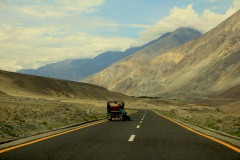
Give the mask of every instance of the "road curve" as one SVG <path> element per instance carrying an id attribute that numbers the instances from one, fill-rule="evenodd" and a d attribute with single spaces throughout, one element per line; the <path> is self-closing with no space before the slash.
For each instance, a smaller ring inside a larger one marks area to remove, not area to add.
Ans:
<path id="1" fill-rule="evenodd" d="M 184 160 L 240 160 L 240 153 L 228 147 L 186 129 L 169 120 L 162 117 L 151 111 L 141 110 L 130 116 L 134 120 L 132 121 L 123 122 L 115 121 L 100 123 L 89 127 L 79 128 L 67 133 L 61 134 L 47 138 L 38 142 L 18 147 L 14 149 L 0 151 L 0 160 L 43 160 L 47 159 L 52 160 L 75 160 L 88 159 L 92 160 L 96 159 L 100 160 L 104 159 L 105 160 L 139 159 L 150 160 L 170 160 L 168 159 Z"/>

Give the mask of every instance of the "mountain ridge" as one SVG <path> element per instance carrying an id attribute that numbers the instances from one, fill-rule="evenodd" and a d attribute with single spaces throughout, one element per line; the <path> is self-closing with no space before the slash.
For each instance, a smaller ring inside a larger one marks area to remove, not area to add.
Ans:
<path id="1" fill-rule="evenodd" d="M 95 82 L 93 76 L 99 75 L 97 74 L 83 80 L 85 82 L 96 84 L 106 87 L 111 90 L 114 90 L 115 85 L 119 85 L 115 91 L 121 92 L 125 92 L 128 88 L 127 95 L 133 87 L 138 87 L 136 86 L 142 83 L 140 81 L 146 77 L 150 77 L 154 78 L 153 72 L 154 72 L 158 69 L 154 70 L 150 69 L 150 71 L 146 70 L 141 73 L 141 70 L 144 70 L 143 66 L 147 67 L 152 65 L 151 62 L 157 55 L 163 55 L 166 51 L 174 49 L 174 48 L 183 44 L 194 38 L 198 38 L 201 34 L 201 33 L 193 29 L 189 28 L 183 28 L 183 27 L 176 30 L 170 34 L 168 34 L 163 38 L 156 41 L 149 46 L 147 46 L 141 50 L 127 57 L 107 68 L 98 74 L 104 73 L 99 77 L 103 79 L 98 79 L 97 78 Z M 179 41 L 179 37 L 184 37 L 186 41 Z M 138 82 L 134 81 L 135 77 L 139 77 Z M 116 77 L 112 79 L 111 77 Z M 158 66 L 155 67 L 158 68 Z"/>
<path id="2" fill-rule="evenodd" d="M 85 82 L 101 85 L 111 90 L 121 92 L 128 95 L 141 96 L 157 96 L 171 98 L 187 98 L 191 97 L 198 98 L 202 98 L 217 95 L 234 86 L 239 85 L 240 81 L 239 77 L 240 73 L 240 58 L 239 54 L 240 50 L 240 23 L 238 20 L 240 16 L 240 10 L 229 18 L 202 36 L 193 40 L 189 41 L 182 45 L 166 52 L 156 54 L 146 61 L 136 59 L 141 56 L 141 53 L 136 53 L 131 56 L 134 56 L 133 60 L 122 60 L 99 73 L 85 80 Z M 121 74 L 121 72 L 125 73 L 127 74 Z M 149 53 L 153 55 L 155 53 Z"/>
<path id="3" fill-rule="evenodd" d="M 128 49 L 123 52 L 119 51 L 108 51 L 101 54 L 91 59 L 92 58 L 84 59 L 69 59 L 46 65 L 37 69 L 25 69 L 19 70 L 16 72 L 27 74 L 54 78 L 78 81 L 84 78 L 92 75 L 104 69 L 118 61 L 144 48 L 149 45 L 151 45 L 160 40 L 166 37 L 171 33 L 169 32 L 164 34 L 157 39 L 149 42 L 141 46 L 137 47 L 132 47 Z M 201 33 L 197 31 L 196 30 L 196 35 L 200 35 Z"/>

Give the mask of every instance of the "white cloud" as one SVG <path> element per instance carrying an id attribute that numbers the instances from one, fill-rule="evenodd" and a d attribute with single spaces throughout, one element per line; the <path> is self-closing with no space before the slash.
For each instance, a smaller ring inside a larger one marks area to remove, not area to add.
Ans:
<path id="1" fill-rule="evenodd" d="M 102 4 L 105 0 L 90 0 L 86 1 L 78 0 L 80 1 L 72 0 L 58 0 L 55 5 L 45 3 L 43 4 L 24 5 L 20 7 L 16 5 L 4 4 L 4 12 L 11 13 L 11 14 L 0 15 L 4 21 L 0 26 L 0 54 L 1 58 L 0 63 L 0 69 L 15 71 L 24 68 L 37 68 L 46 64 L 66 59 L 77 58 L 85 58 L 94 57 L 103 52 L 111 50 L 124 50 L 130 47 L 130 45 L 135 39 L 117 36 L 111 37 L 100 35 L 92 34 L 86 31 L 98 28 L 104 28 L 108 27 L 112 29 L 123 26 L 123 25 L 112 22 L 108 22 L 100 17 L 83 18 L 80 13 L 84 12 L 90 12 L 95 11 L 93 7 Z M 142 27 L 147 27 L 143 25 L 130 24 L 127 26 Z M 79 14 L 75 15 L 67 16 L 67 14 L 72 14 L 76 11 Z M 22 15 L 19 19 L 18 15 Z"/>
<path id="2" fill-rule="evenodd" d="M 215 13 L 208 9 L 205 9 L 203 13 L 202 14 L 196 13 L 198 12 L 193 9 L 193 4 L 191 4 L 184 8 L 177 7 L 175 6 L 170 12 L 169 16 L 166 17 L 157 22 L 156 24 L 150 27 L 144 31 L 139 33 L 139 43 L 137 44 L 143 44 L 147 42 L 157 38 L 163 34 L 170 31 L 174 31 L 176 29 L 180 27 L 190 27 L 200 31 L 200 32 L 205 33 L 211 29 L 215 27 L 227 18 L 231 16 L 233 14 L 240 9 L 240 0 L 234 0 L 233 5 L 232 7 L 227 10 L 225 14 L 221 14 Z M 209 2 L 214 2 L 214 0 L 210 0 Z"/>
<path id="3" fill-rule="evenodd" d="M 88 10 L 90 7 L 97 6 L 104 3 L 105 0 L 89 0 L 85 1 L 81 0 L 59 0 L 58 3 L 64 6 L 63 8 L 64 10 L 73 11 L 88 11 L 86 12 L 91 11 L 89 12 L 94 11 L 96 11 L 91 9 L 89 10 Z"/>
<path id="4" fill-rule="evenodd" d="M 206 2 L 213 3 L 217 1 L 218 0 L 209 0 Z"/>
<path id="5" fill-rule="evenodd" d="M 34 1 L 31 5 L 29 1 L 27 4 L 23 4 L 19 1 L 17 0 L 13 0 L 8 3 L 4 4 L 5 3 L 1 4 L 1 9 L 7 11 L 5 10 L 10 11 L 17 14 L 24 15 L 32 16 L 40 18 L 51 17 L 61 17 L 74 14 L 80 14 L 86 12 L 93 12 L 97 11 L 95 7 L 104 3 L 105 0 L 89 0 L 85 1 L 81 0 L 55 0 L 50 2 L 46 0 L 38 1 Z"/>
<path id="6" fill-rule="evenodd" d="M 227 10 L 226 14 L 232 14 L 237 11 L 240 10 L 240 0 L 234 0 L 233 2 L 233 6 Z"/>
<path id="7" fill-rule="evenodd" d="M 162 19 L 153 26 L 138 24 L 122 24 L 115 22 L 109 21 L 101 17 L 89 17 L 85 18 L 80 14 L 84 13 L 95 12 L 98 5 L 104 3 L 104 0 L 65 0 L 45 1 L 30 1 L 34 3 L 30 5 L 23 4 L 17 0 L 13 0 L 6 4 L 1 4 L 1 10 L 0 17 L 1 21 L 0 28 L 0 69 L 14 71 L 24 68 L 37 68 L 46 64 L 55 62 L 66 59 L 75 58 L 86 58 L 93 57 L 103 52 L 113 50 L 124 50 L 130 47 L 131 44 L 143 44 L 151 40 L 158 38 L 160 35 L 184 26 L 194 28 L 204 33 L 217 25 L 222 21 L 238 10 L 240 6 L 240 0 L 235 0 L 232 7 L 227 10 L 225 14 L 219 14 L 215 13 L 210 10 L 205 10 L 201 15 L 193 9 L 193 5 L 188 5 L 186 8 L 174 7 L 168 16 Z M 128 38 L 123 36 L 108 36 L 105 34 L 95 34 L 94 31 L 101 32 L 101 31 L 110 32 L 118 31 L 118 27 L 146 28 L 147 29 L 139 34 L 139 39 Z M 46 2 L 44 3 L 38 3 L 39 2 Z"/>
<path id="8" fill-rule="evenodd" d="M 0 69 L 15 71 L 22 68 L 37 68 L 48 63 L 55 62 L 61 60 L 75 58 L 86 58 L 93 57 L 102 52 L 112 50 L 123 50 L 130 47 L 130 44 L 135 40 L 130 38 L 120 37 L 104 37 L 92 35 L 86 33 L 66 31 L 62 32 L 62 27 L 27 27 L 23 28 L 19 27 L 15 27 L 10 25 L 0 25 L 0 37 L 1 35 L 0 44 L 0 56 L 2 57 L 0 63 Z"/>
<path id="9" fill-rule="evenodd" d="M 14 71 L 21 69 L 22 69 L 22 67 L 20 64 L 19 66 L 17 60 L 13 59 L 5 58 L 1 58 L 0 61 L 0 68 L 1 70 Z"/>

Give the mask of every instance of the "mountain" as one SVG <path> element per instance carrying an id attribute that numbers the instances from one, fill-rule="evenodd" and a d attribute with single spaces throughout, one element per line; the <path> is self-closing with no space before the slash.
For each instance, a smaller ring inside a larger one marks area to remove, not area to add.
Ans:
<path id="1" fill-rule="evenodd" d="M 178 28 L 178 29 L 171 33 L 167 33 L 162 36 L 158 39 L 152 42 L 150 45 L 144 46 L 144 48 L 138 52 L 134 53 L 133 56 L 126 58 L 129 60 L 143 60 L 145 61 L 150 58 L 151 59 L 155 56 L 165 53 L 165 52 L 173 49 L 191 40 L 199 37 L 202 35 L 199 31 L 189 28 L 185 28 L 181 27 L 183 28 Z"/>
<path id="2" fill-rule="evenodd" d="M 152 43 L 153 42 L 149 42 L 149 43 L 139 47 L 132 47 L 123 52 L 119 51 L 111 51 L 105 52 L 99 55 L 92 59 L 69 59 L 46 65 L 37 69 L 23 69 L 16 71 L 19 73 L 34 75 L 46 77 L 50 77 L 55 78 L 69 80 L 78 81 L 84 78 L 94 74 L 106 68 L 112 64 L 135 52 L 141 49 L 147 45 Z"/>
<path id="3" fill-rule="evenodd" d="M 83 100 L 87 99 L 92 100 L 90 99 L 103 100 L 113 100 L 117 99 L 124 100 L 131 98 L 121 93 L 112 92 L 102 87 L 85 83 L 62 80 L 51 78 L 47 78 L 17 73 L 0 70 L 0 96 L 11 96 L 30 97 L 35 98 L 58 99 L 78 99 Z"/>
<path id="4" fill-rule="evenodd" d="M 69 60 L 66 60 L 46 65 L 37 69 L 23 69 L 16 72 L 21 73 L 33 75 L 48 77 L 63 79 L 70 80 L 76 80 L 80 79 L 86 75 L 86 64 L 87 64 L 92 60 L 90 59 L 77 59 L 73 60 L 67 59 Z M 79 74 L 80 71 L 83 74 Z M 79 68 L 81 69 L 79 72 Z"/>
<path id="5" fill-rule="evenodd" d="M 164 38 L 170 34 L 171 33 L 166 33 L 157 39 L 150 42 L 142 46 L 136 47 L 132 47 L 123 52 L 119 51 L 111 51 L 105 52 L 99 55 L 92 59 L 70 59 L 46 65 L 37 69 L 25 69 L 19 70 L 16 72 L 27 74 L 54 78 L 78 81 L 84 78 L 92 75 L 99 72 L 104 69 L 118 61 L 138 51 L 147 46 L 151 45 L 157 41 Z M 181 37 L 179 37 L 179 41 L 186 41 Z M 195 30 L 197 36 L 201 35 L 202 34 L 196 31 Z M 189 40 L 188 37 L 187 40 Z M 190 37 L 191 39 L 191 34 Z"/>
<path id="6" fill-rule="evenodd" d="M 107 68 L 98 74 L 92 76 L 83 80 L 83 81 L 104 86 L 111 90 L 116 90 L 132 95 L 136 95 L 131 93 L 131 90 L 137 89 L 141 84 L 144 80 L 149 78 L 154 79 L 151 74 L 152 71 L 147 71 L 147 69 L 154 70 L 149 62 L 154 59 L 155 56 L 161 55 L 168 51 L 173 49 L 187 42 L 188 41 L 201 36 L 202 34 L 194 29 L 188 28 L 180 28 L 171 33 L 167 33 L 162 36 L 158 39 L 152 42 L 151 44 L 146 46 L 142 49 L 127 57 Z M 158 66 L 155 67 L 159 68 Z M 151 76 L 147 77 L 144 76 Z"/>
<path id="7" fill-rule="evenodd" d="M 113 91 L 118 91 L 129 95 L 142 96 L 158 96 L 170 98 L 199 98 L 221 96 L 226 91 L 231 88 L 238 88 L 240 87 L 234 87 L 240 85 L 240 38 L 240 11 L 236 13 L 216 27 L 197 39 L 192 40 L 180 46 L 180 43 L 177 47 L 174 42 L 181 42 L 181 37 L 184 35 L 183 28 L 175 31 L 160 41 L 156 42 L 150 46 L 148 46 L 128 57 L 120 61 L 100 72 L 84 80 L 86 82 L 103 86 Z M 182 36 L 178 36 L 179 32 L 183 34 Z M 230 93 L 240 93 L 235 91 Z"/>

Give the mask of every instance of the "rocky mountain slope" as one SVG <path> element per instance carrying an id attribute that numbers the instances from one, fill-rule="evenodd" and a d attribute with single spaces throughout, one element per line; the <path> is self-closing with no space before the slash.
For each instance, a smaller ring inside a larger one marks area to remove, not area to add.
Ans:
<path id="1" fill-rule="evenodd" d="M 102 87 L 85 83 L 54 79 L 52 78 L 47 78 L 22 74 L 18 73 L 4 71 L 0 70 L 0 96 L 5 96 L 9 95 L 12 96 L 29 97 L 34 98 L 57 99 L 61 100 L 68 99 L 78 99 L 82 100 L 89 99 L 101 100 L 124 99 L 129 99 L 129 97 L 121 93 L 111 92 L 106 89 Z"/>
<path id="2" fill-rule="evenodd" d="M 240 38 L 240 11 L 239 11 L 204 35 L 194 40 L 190 41 L 179 47 L 176 46 L 164 48 L 164 42 L 158 42 L 139 51 L 129 57 L 124 59 L 99 73 L 85 80 L 87 82 L 100 85 L 114 91 L 119 91 L 129 95 L 142 96 L 158 96 L 174 98 L 193 98 L 216 97 L 219 95 L 227 95 L 222 93 L 240 84 Z M 178 36 L 174 36 L 172 34 L 166 37 L 177 41 L 181 40 Z M 236 98 L 235 94 L 228 98 L 232 97 Z M 238 94 L 237 99 L 240 98 Z"/>

